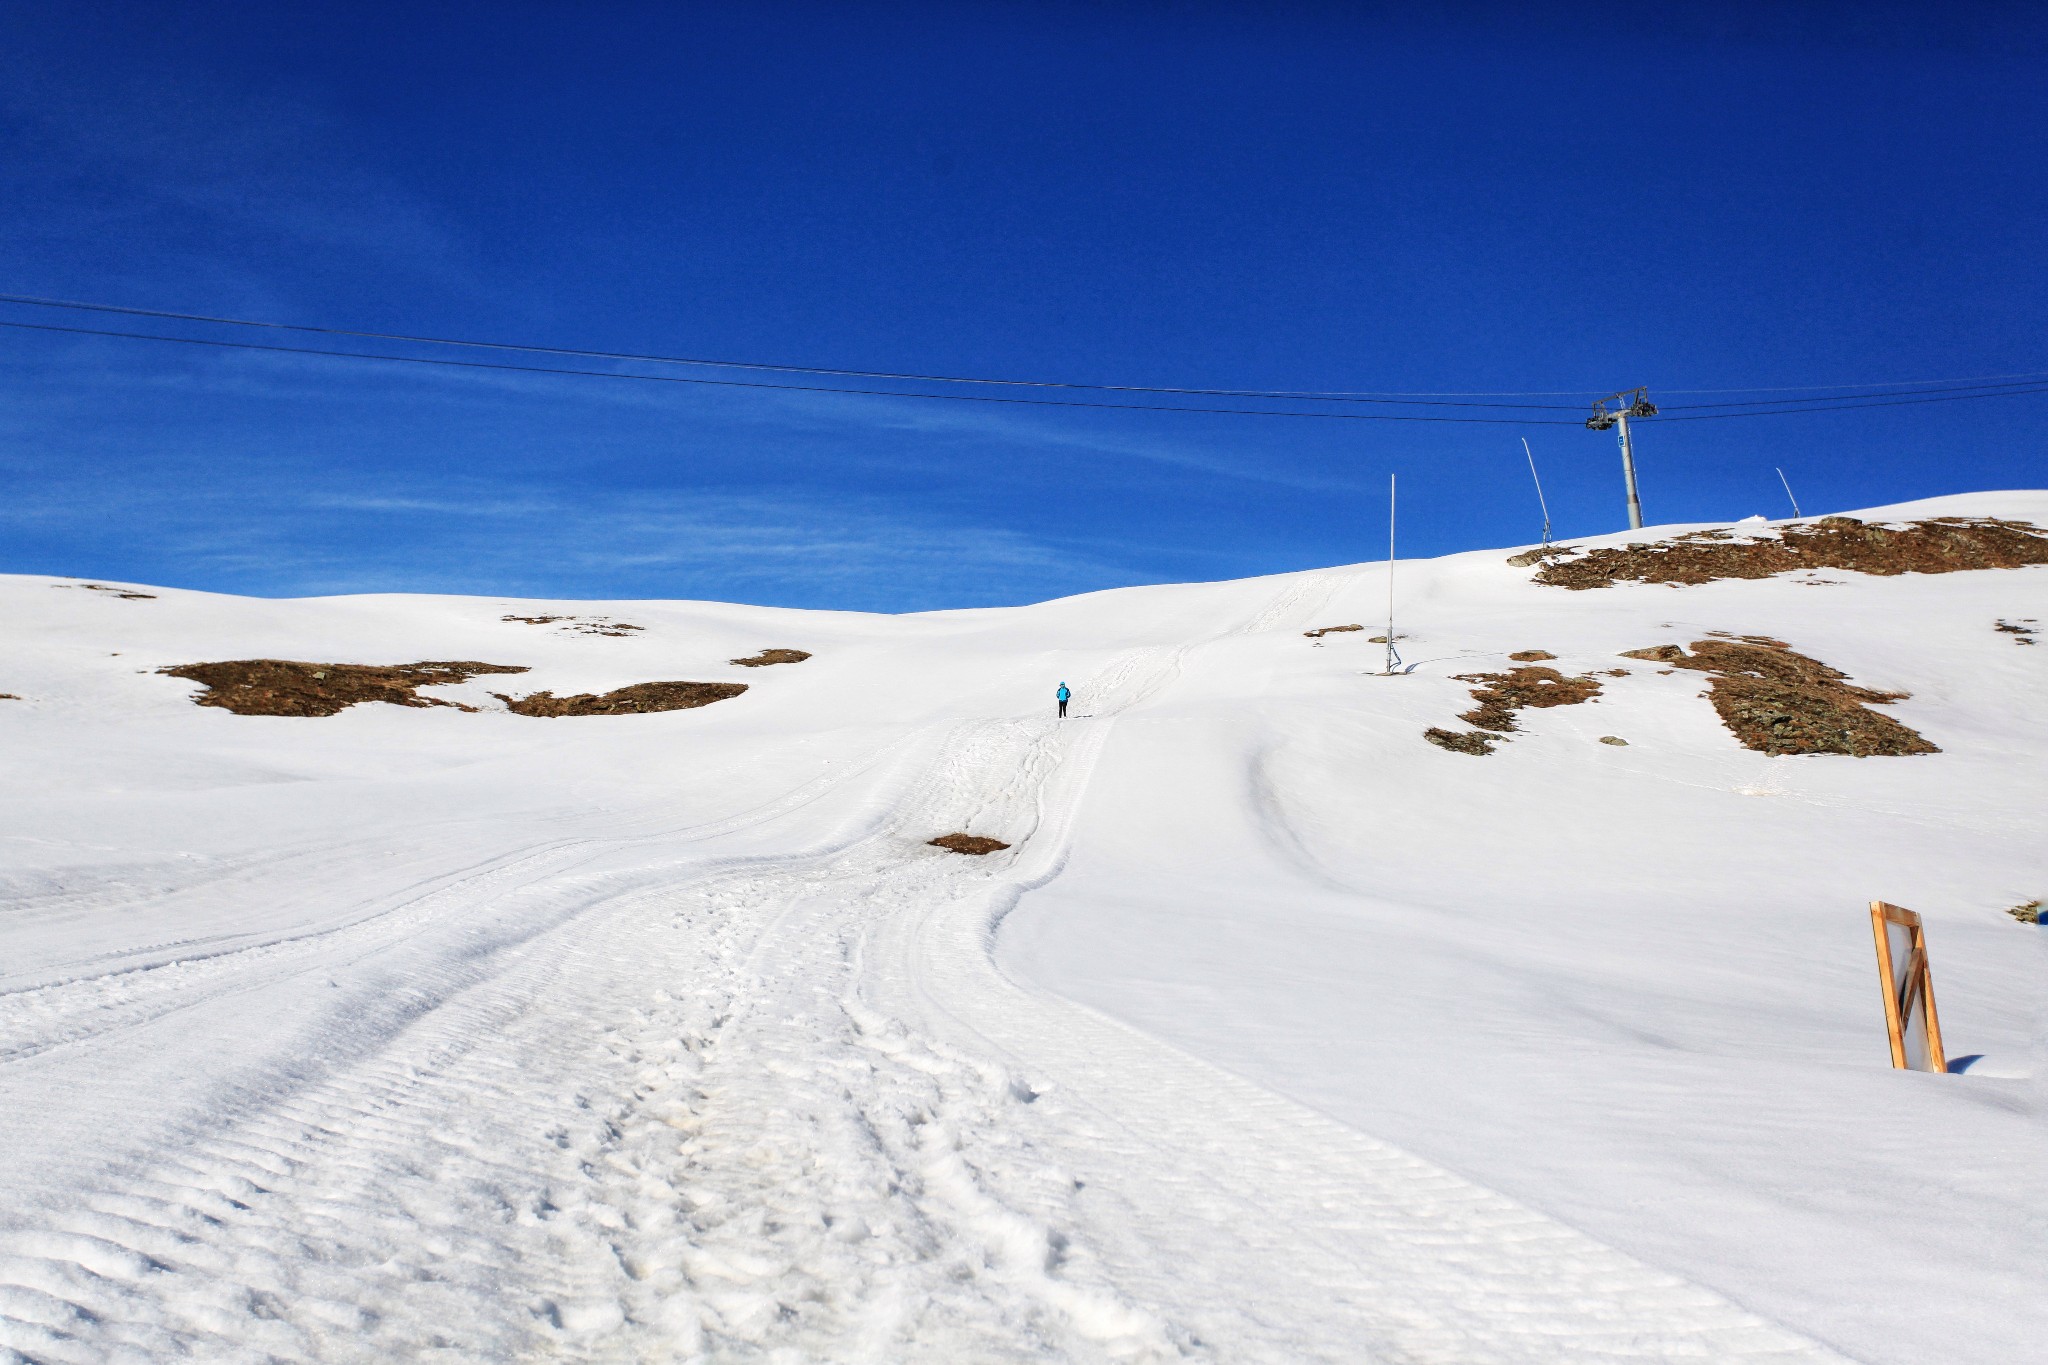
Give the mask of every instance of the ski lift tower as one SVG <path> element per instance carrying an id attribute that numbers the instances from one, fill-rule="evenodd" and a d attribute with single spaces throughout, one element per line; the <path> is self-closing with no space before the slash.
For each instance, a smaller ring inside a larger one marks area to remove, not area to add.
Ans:
<path id="1" fill-rule="evenodd" d="M 1658 409 L 1648 400 L 1646 388 L 1638 388 L 1632 392 L 1622 391 L 1595 403 L 1592 414 L 1586 421 L 1587 428 L 1594 430 L 1617 428 L 1625 479 L 1629 528 L 1633 530 L 1642 528 L 1642 519 L 1628 422 L 1630 418 L 1645 418 L 1657 415 Z"/>

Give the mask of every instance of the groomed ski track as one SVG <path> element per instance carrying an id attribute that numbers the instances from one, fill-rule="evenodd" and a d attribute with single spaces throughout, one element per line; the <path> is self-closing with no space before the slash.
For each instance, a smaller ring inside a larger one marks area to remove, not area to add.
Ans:
<path id="1" fill-rule="evenodd" d="M 265 989 L 334 993 L 316 1051 L 224 1070 L 189 1115 L 85 1115 L 133 1134 L 118 1162 L 81 1161 L 62 1205 L 12 1212 L 0 1237 L 0 1358 L 41 1362 L 333 1360 L 870 1361 L 1180 1360 L 1397 1362 L 1818 1361 L 1837 1357 L 1700 1288 L 1088 1010 L 1004 976 L 990 952 L 1003 914 L 1061 871 L 1087 785 L 1122 716 L 1169 689 L 1193 644 L 1130 652 L 1081 685 L 1077 719 L 997 718 L 930 729 L 721 824 L 677 829 L 660 809 L 551 839 L 316 932 L 274 942 L 198 944 L 180 961 L 120 962 L 0 996 L 0 1084 L 18 1098 L 48 1059 L 90 1049 L 109 1072 L 167 1063 L 152 1041 L 160 1021 Z M 1308 625 L 1340 575 L 1297 575 L 1239 631 Z M 845 807 L 842 837 L 798 853 L 766 852 L 783 817 L 831 801 Z M 957 829 L 1022 835 L 1009 852 L 972 860 L 925 847 L 932 833 Z M 295 853 L 312 875 L 369 850 Z"/>

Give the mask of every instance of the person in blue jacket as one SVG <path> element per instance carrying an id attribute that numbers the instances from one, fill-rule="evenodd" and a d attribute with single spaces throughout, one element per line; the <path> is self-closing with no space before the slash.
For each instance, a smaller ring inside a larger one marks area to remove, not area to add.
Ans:
<path id="1" fill-rule="evenodd" d="M 1059 685 L 1056 694 L 1059 718 L 1066 718 L 1067 714 L 1068 704 L 1071 698 L 1071 693 L 1063 680 Z"/>

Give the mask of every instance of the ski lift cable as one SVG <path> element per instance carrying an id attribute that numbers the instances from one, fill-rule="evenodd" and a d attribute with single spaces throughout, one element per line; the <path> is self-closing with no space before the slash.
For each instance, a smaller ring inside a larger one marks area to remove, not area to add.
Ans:
<path id="1" fill-rule="evenodd" d="M 2048 381 L 2048 373 L 2024 379 L 1968 385 L 1897 389 L 1885 392 L 1833 395 L 1818 395 L 1808 398 L 1780 398 L 1706 404 L 1660 404 L 1661 412 L 1696 411 L 1781 406 L 1792 403 L 1806 404 L 1854 403 L 1927 394 L 1950 394 L 1958 396 L 1994 396 L 2007 390 L 2024 390 Z"/>
<path id="2" fill-rule="evenodd" d="M 843 378 L 1188 396 L 1424 406 L 1573 410 L 1581 404 L 1539 404 L 1447 401 L 1453 398 L 1572 397 L 1574 393 L 1433 395 L 1362 391 L 1288 390 L 1179 387 L 962 376 L 799 365 L 470 340 L 275 322 L 0 293 L 0 303 L 391 342 L 573 357 L 583 359 L 747 370 Z"/>
<path id="3" fill-rule="evenodd" d="M 0 327 L 26 331 L 160 342 L 219 349 L 302 355 L 474 370 L 792 392 L 1091 409 L 1338 420 L 1503 425 L 1583 425 L 1577 418 L 1455 416 L 1431 413 L 1372 413 L 1092 401 L 1082 399 L 866 388 L 548 366 L 342 350 L 15 321 L 0 319 Z M 2048 382 L 1953 391 L 1919 390 L 1932 396 L 1909 397 L 1881 394 L 1778 400 L 1782 407 L 1745 406 L 1741 410 L 1704 412 L 1681 407 L 1657 418 L 1661 422 L 1728 420 L 2048 393 Z M 1177 390 L 1103 386 L 1095 391 L 1182 396 L 1258 396 L 1276 402 L 1312 397 L 1331 402 L 1382 401 L 1252 390 Z M 798 370 L 805 373 L 888 376 L 875 372 Z M 506 346 L 497 349 L 528 350 L 543 354 L 579 353 Z M 1531 407 L 1536 405 L 1424 405 L 1429 406 Z M 950 382 L 1015 384 L 1021 381 L 959 381 Z M 599 358 L 628 359 L 590 352 Z M 1085 387 L 1048 384 L 1033 387 Z"/>
<path id="4" fill-rule="evenodd" d="M 1882 398 L 1874 396 L 1862 401 L 1821 406 L 1792 406 L 1770 409 L 1752 409 L 1736 412 L 1695 413 L 1690 415 L 1666 416 L 1660 414 L 1655 420 L 1660 423 L 1742 419 L 1746 418 L 1833 412 L 2048 393 L 2048 383 L 2031 387 L 2003 389 L 1991 392 L 1965 392 L 1926 397 L 1896 398 Z"/>
<path id="5" fill-rule="evenodd" d="M 1998 383 L 2007 381 L 2048 380 L 2048 370 L 2006 374 L 1940 379 L 1921 379 L 1798 386 L 1753 386 L 1740 388 L 1682 389 L 1657 386 L 1662 393 L 1684 396 L 1705 396 L 1722 394 L 1761 393 L 1818 393 L 1840 390 L 1872 390 L 1897 389 L 1915 386 L 1967 386 Z"/>
<path id="6" fill-rule="evenodd" d="M 644 382 L 804 393 L 1111 410 L 1332 420 L 1505 425 L 1583 425 L 1576 419 L 1453 416 L 1427 413 L 1353 413 L 1322 410 L 1297 411 L 1113 402 L 965 393 L 939 393 L 672 375 L 664 375 L 337 350 L 19 322 L 0 319 L 0 328 L 172 343 L 219 349 L 289 354 L 520 374 L 585 377 Z"/>
<path id="7" fill-rule="evenodd" d="M 1439 400 L 1565 397 L 1591 400 L 1594 391 L 1382 391 L 1179 387 L 928 374 L 613 351 L 393 333 L 192 313 L 0 292 L 0 303 L 372 340 L 608 360 L 891 381 L 1138 393 L 1196 397 L 1250 398 L 1312 402 L 1382 403 L 1406 406 L 1467 406 L 1565 410 L 1577 404 L 1462 403 Z M 2048 381 L 2048 370 L 1952 379 L 1926 379 L 1823 385 L 1701 389 L 1659 388 L 1662 393 L 1678 396 L 1709 396 L 1725 394 L 1815 394 L 1807 399 L 1772 397 L 1741 402 L 1674 405 L 1682 410 L 1881 398 Z"/>

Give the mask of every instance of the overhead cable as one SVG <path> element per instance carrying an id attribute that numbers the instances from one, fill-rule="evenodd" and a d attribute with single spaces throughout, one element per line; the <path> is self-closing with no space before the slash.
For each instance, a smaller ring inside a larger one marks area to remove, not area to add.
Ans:
<path id="1" fill-rule="evenodd" d="M 1578 404 L 1533 404 L 1449 401 L 1455 398 L 1570 397 L 1572 393 L 1441 395 L 1330 391 L 1197 388 L 960 376 L 798 365 L 484 341 L 390 333 L 195 314 L 0 293 L 0 303 L 404 343 L 574 357 L 580 359 L 732 369 L 859 379 L 1188 396 L 1423 406 L 1574 410 Z"/>
<path id="2" fill-rule="evenodd" d="M 1871 400 L 1901 398 L 1929 394 L 1941 394 L 1959 397 L 1994 396 L 2006 391 L 2031 392 L 2035 386 L 2048 382 L 2048 373 L 1999 383 L 1980 383 L 1938 387 L 1893 389 L 1888 391 L 1832 395 L 1818 394 L 1809 398 L 1776 398 L 1723 403 L 1695 404 L 1661 404 L 1660 412 L 1694 411 L 1774 407 L 1790 403 L 1807 404 L 1858 404 Z"/>
<path id="3" fill-rule="evenodd" d="M 26 295 L 0 294 L 0 303 L 393 342 L 576 357 L 582 359 L 678 365 L 892 381 L 1321 402 L 1384 403 L 1403 406 L 1464 406 L 1570 410 L 1577 404 L 1500 404 L 1439 402 L 1431 400 L 1563 397 L 1593 397 L 1594 390 L 1538 391 L 1364 391 L 1175 387 L 927 374 L 586 349 L 392 333 L 201 314 Z M 1658 385 L 1661 393 L 1689 396 L 1732 394 L 1814 394 L 1812 399 L 1769 398 L 1751 401 L 1747 406 L 1866 397 L 1893 397 L 1905 392 L 1943 392 L 1954 388 L 2048 382 L 2048 370 L 1985 376 L 1811 385 L 1705 389 L 1679 389 Z M 1685 410 L 1746 404 L 1676 404 Z"/>
<path id="4" fill-rule="evenodd" d="M 1067 398 L 870 388 L 550 366 L 346 350 L 1 320 L 0 327 L 27 331 L 161 342 L 202 347 L 473 370 L 806 393 L 1112 410 L 1344 420 L 1504 425 L 1582 425 L 1578 419 L 1519 416 L 1482 417 L 1435 414 L 1222 407 L 1198 404 L 1111 402 Z M 831 377 L 883 379 L 903 383 L 975 384 L 1196 398 L 1233 397 L 1272 402 L 1507 409 L 1527 411 L 1578 411 L 1577 405 L 1425 402 L 1377 395 L 1275 390 L 1170 388 L 910 375 L 888 372 L 771 365 L 428 338 L 299 325 L 248 321 L 0 295 L 0 301 L 177 320 L 220 323 L 287 331 L 625 362 L 680 364 Z M 2002 380 L 1955 381 L 1954 385 L 1856 394 L 1837 393 L 1712 404 L 1667 405 L 1657 421 L 1730 420 L 2048 393 L 2048 372 Z"/>
<path id="5" fill-rule="evenodd" d="M 1659 415 L 1655 420 L 1660 423 L 1667 422 L 1722 420 L 1814 413 L 1836 412 L 1872 408 L 1903 406 L 2033 394 L 2048 393 L 2048 383 L 2031 387 L 2003 389 L 1993 392 L 1972 392 L 1950 393 L 1939 396 L 1895 399 L 1876 395 L 1857 401 L 1825 406 L 1791 406 L 1772 409 L 1752 409 L 1736 412 L 1703 413 L 1679 416 Z"/>
<path id="6" fill-rule="evenodd" d="M 1576 419 L 1471 417 L 1408 413 L 1349 413 L 1324 410 L 1297 411 L 1107 402 L 962 393 L 939 393 L 794 384 L 527 365 L 335 350 L 6 321 L 0 321 L 0 327 L 34 331 L 164 342 L 205 347 L 537 375 L 586 377 L 660 383 L 808 393 L 1113 410 L 1344 420 L 1507 425 L 1581 425 Z"/>
<path id="7" fill-rule="evenodd" d="M 1681 389 L 1658 386 L 1661 393 L 1690 396 L 1741 393 L 1816 393 L 1851 390 L 1867 390 L 1898 389 L 1921 385 L 1938 386 L 1991 384 L 2007 381 L 2048 381 L 2048 370 L 2007 374 L 1941 379 L 1921 379 L 1796 386 L 1753 386 L 1741 388 Z"/>

